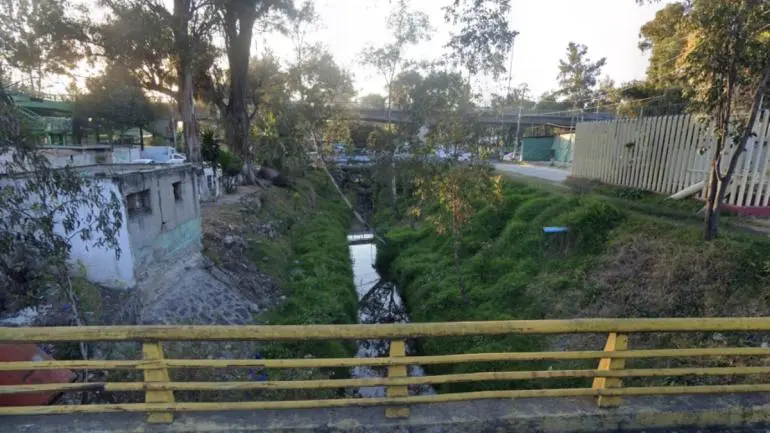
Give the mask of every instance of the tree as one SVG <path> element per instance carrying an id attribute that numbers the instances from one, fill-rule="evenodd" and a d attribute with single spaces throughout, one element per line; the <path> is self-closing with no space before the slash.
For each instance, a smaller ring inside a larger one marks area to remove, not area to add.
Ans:
<path id="1" fill-rule="evenodd" d="M 372 93 L 373 94 L 368 94 L 360 98 L 358 104 L 360 108 L 368 109 L 385 110 L 387 103 L 385 97 L 381 95 Z"/>
<path id="2" fill-rule="evenodd" d="M 317 138 L 323 136 L 323 132 L 329 121 L 334 118 L 341 119 L 348 116 L 341 115 L 342 111 L 346 110 L 355 94 L 352 78 L 348 72 L 337 64 L 332 55 L 321 46 L 317 44 L 301 62 L 291 66 L 289 70 L 289 88 L 298 98 L 299 109 L 308 125 L 309 131 Z"/>
<path id="3" fill-rule="evenodd" d="M 410 214 L 420 217 L 422 209 L 438 203 L 438 212 L 426 218 L 439 235 L 448 234 L 452 237 L 453 251 L 453 259 L 455 267 L 459 290 L 464 302 L 468 304 L 469 298 L 462 276 L 460 250 L 463 230 L 466 224 L 475 213 L 480 204 L 489 204 L 493 205 L 500 201 L 502 192 L 502 179 L 500 175 L 494 176 L 490 167 L 474 165 L 469 166 L 459 165 L 454 165 L 441 170 L 438 174 L 424 178 L 416 179 L 416 195 L 420 203 L 410 209 Z"/>
<path id="4" fill-rule="evenodd" d="M 136 79 L 128 71 L 115 67 L 111 67 L 101 76 L 89 78 L 86 83 L 89 93 L 79 96 L 75 104 L 75 116 L 81 118 L 89 118 L 92 124 L 98 124 L 100 130 L 116 131 L 121 135 L 130 128 L 139 128 L 140 136 L 140 145 L 144 148 L 143 128 L 155 118 L 152 106 Z"/>
<path id="5" fill-rule="evenodd" d="M 708 185 L 705 236 L 707 240 L 717 236 L 720 210 L 740 157 L 753 133 L 753 127 L 765 96 L 770 75 L 770 30 L 767 25 L 767 18 L 770 14 L 770 4 L 759 0 L 739 0 L 728 2 L 698 0 L 692 2 L 692 7 L 687 13 L 687 26 L 696 36 L 691 40 L 684 66 L 684 74 L 688 79 L 688 88 L 692 89 L 691 101 L 693 110 L 707 114 L 716 134 L 716 144 L 714 148 Z"/>
<path id="6" fill-rule="evenodd" d="M 84 53 L 84 46 L 76 42 L 83 39 L 84 28 L 78 23 L 77 14 L 84 11 L 67 0 L 0 0 L 0 26 L 3 30 L 0 34 L 0 60 L 23 74 L 28 81 L 30 89 L 42 91 L 42 79 L 48 74 L 64 74 L 74 67 Z"/>
<path id="7" fill-rule="evenodd" d="M 602 68 L 606 63 L 606 58 L 602 58 L 593 63 L 588 57 L 588 50 L 585 45 L 569 42 L 567 49 L 567 56 L 565 60 L 560 60 L 558 79 L 560 87 L 558 93 L 574 108 L 583 108 L 593 99 L 595 87 Z"/>
<path id="8" fill-rule="evenodd" d="M 632 117 L 643 116 L 655 116 L 681 114 L 687 110 L 687 101 L 683 89 L 678 87 L 663 88 L 656 86 L 652 81 L 633 81 L 625 84 L 615 90 L 617 100 L 614 101 L 617 113 L 622 116 Z"/>
<path id="9" fill-rule="evenodd" d="M 647 73 L 647 80 L 651 85 L 659 88 L 676 87 L 680 84 L 682 76 L 681 69 L 681 64 L 689 36 L 689 31 L 686 27 L 685 20 L 686 6 L 682 3 L 675 2 L 667 5 L 657 12 L 654 19 L 641 26 L 639 48 L 644 52 L 650 51 L 650 58 Z"/>
<path id="10" fill-rule="evenodd" d="M 216 57 L 212 42 L 212 34 L 217 22 L 214 6 L 207 0 L 173 0 L 170 10 L 161 0 L 101 0 L 110 13 L 105 23 L 95 27 L 91 41 L 101 48 L 101 55 L 110 61 L 118 63 L 136 74 L 137 79 L 145 89 L 159 92 L 172 97 L 176 100 L 183 125 L 183 134 L 189 162 L 201 164 L 200 138 L 194 103 L 196 96 L 194 78 L 201 75 L 197 71 L 209 70 Z"/>
<path id="11" fill-rule="evenodd" d="M 354 122 L 350 127 L 350 136 L 351 142 L 356 149 L 365 149 L 369 142 L 369 137 L 379 129 L 379 126 L 368 122 Z"/>
<path id="12" fill-rule="evenodd" d="M 718 235 L 720 210 L 740 157 L 753 133 L 754 124 L 768 94 L 768 81 L 770 77 L 770 29 L 767 24 L 767 18 L 770 14 L 770 4 L 761 0 L 738 0 L 726 2 L 711 0 L 692 0 L 685 2 L 678 2 L 682 11 L 675 14 L 678 21 L 677 31 L 687 36 L 685 45 L 675 60 L 680 70 L 683 90 L 693 112 L 705 114 L 716 136 L 707 188 L 707 201 L 705 219 L 705 238 L 710 241 Z M 637 0 L 639 4 L 655 1 Z"/>
<path id="13" fill-rule="evenodd" d="M 305 133 L 299 109 L 291 99 L 291 92 L 289 88 L 289 74 L 282 70 L 277 58 L 267 51 L 260 57 L 252 60 L 249 70 L 248 101 L 251 108 L 250 116 L 251 122 L 251 139 L 255 146 L 253 157 L 261 164 L 281 170 L 293 170 L 302 167 L 305 161 L 304 137 Z"/>
<path id="14" fill-rule="evenodd" d="M 416 124 L 429 125 L 429 131 L 427 135 L 428 144 L 432 147 L 446 147 L 455 154 L 460 151 L 476 144 L 475 128 L 473 124 L 475 119 L 474 105 L 471 100 L 471 91 L 470 86 L 459 73 L 438 71 L 430 74 L 414 89 L 410 111 L 410 117 L 415 119 Z"/>
<path id="15" fill-rule="evenodd" d="M 392 107 L 399 110 L 408 111 L 413 103 L 414 90 L 422 84 L 424 78 L 419 72 L 413 69 L 408 69 L 398 74 L 392 85 L 393 100 L 392 101 Z"/>
<path id="16" fill-rule="evenodd" d="M 39 153 L 17 116 L 18 112 L 0 82 L 0 171 L 0 214 L 0 287 L 7 289 L 0 294 L 0 309 L 23 307 L 39 302 L 41 296 L 52 288 L 57 288 L 76 309 L 75 298 L 68 278 L 61 278 L 69 274 L 70 241 L 76 237 L 94 246 L 110 249 L 117 255 L 121 254 L 117 235 L 122 225 L 121 199 L 113 192 L 106 196 L 99 183 L 76 172 L 70 168 L 53 169 L 45 157 Z"/>
<path id="17" fill-rule="evenodd" d="M 387 93 L 386 100 L 387 119 L 390 123 L 393 98 L 393 83 L 397 75 L 412 62 L 405 54 L 408 47 L 430 38 L 430 22 L 428 16 L 424 12 L 410 10 L 408 0 L 398 0 L 395 7 L 387 18 L 387 27 L 391 34 L 391 40 L 381 47 L 367 46 L 361 53 L 362 63 L 377 70 L 385 80 Z"/>
<path id="18" fill-rule="evenodd" d="M 393 91 L 393 84 L 397 75 L 411 63 L 406 54 L 407 48 L 419 42 L 430 38 L 430 22 L 428 17 L 424 12 L 410 10 L 408 0 L 398 0 L 395 7 L 391 12 L 387 21 L 387 26 L 391 34 L 391 41 L 380 47 L 369 46 L 364 49 L 361 55 L 363 64 L 375 68 L 385 79 L 387 93 L 386 98 L 386 116 L 390 129 L 394 96 Z M 397 145 L 393 142 L 388 153 L 391 167 L 391 198 L 392 204 L 395 209 L 397 198 L 397 185 L 395 155 Z M 395 134 L 390 134 L 392 139 L 395 139 Z"/>
<path id="19" fill-rule="evenodd" d="M 513 110 L 517 110 L 521 106 L 523 111 L 528 111 L 533 109 L 536 103 L 531 95 L 529 87 L 525 82 L 518 85 L 518 86 L 511 88 L 509 92 L 505 94 L 492 94 L 490 105 L 492 109 L 502 112 L 507 112 Z"/>
<path id="20" fill-rule="evenodd" d="M 229 66 L 227 74 L 228 89 L 226 101 L 223 94 L 214 99 L 224 116 L 226 143 L 249 164 L 253 156 L 249 142 L 251 118 L 247 104 L 249 77 L 250 52 L 255 24 L 259 20 L 264 20 L 273 27 L 280 27 L 283 17 L 294 12 L 293 0 L 215 0 L 217 10 L 225 42 L 225 48 Z"/>
<path id="21" fill-rule="evenodd" d="M 461 27 L 453 33 L 447 46 L 451 51 L 450 60 L 454 65 L 462 67 L 468 72 L 469 77 L 478 73 L 489 73 L 496 79 L 506 71 L 506 59 L 513 46 L 514 40 L 518 33 L 510 28 L 507 16 L 510 10 L 510 0 L 453 0 L 451 4 L 444 8 L 446 22 Z"/>

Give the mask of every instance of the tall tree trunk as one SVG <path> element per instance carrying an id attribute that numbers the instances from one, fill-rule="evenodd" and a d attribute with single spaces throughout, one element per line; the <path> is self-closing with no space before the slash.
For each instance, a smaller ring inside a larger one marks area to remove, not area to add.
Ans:
<path id="1" fill-rule="evenodd" d="M 249 62 L 249 50 L 252 32 L 250 28 L 242 28 L 240 34 L 234 35 L 230 42 L 228 50 L 230 86 L 226 110 L 227 124 L 226 134 L 228 138 L 228 144 L 236 153 L 245 158 L 252 157 L 249 142 L 249 134 L 250 122 L 246 99 Z"/>
<path id="2" fill-rule="evenodd" d="M 144 149 L 143 129 L 144 128 L 140 127 L 139 126 L 140 149 L 142 152 Z"/>
<path id="3" fill-rule="evenodd" d="M 198 167 L 202 167 L 202 159 L 197 120 L 195 114 L 193 78 L 193 59 L 195 48 L 190 33 L 190 23 L 194 14 L 194 7 L 191 0 L 174 0 L 174 10 L 173 15 L 174 21 L 174 42 L 178 57 L 177 61 L 178 85 L 177 101 L 183 127 L 183 134 L 187 151 L 188 161 Z"/>
<path id="4" fill-rule="evenodd" d="M 180 81 L 179 104 L 181 119 L 183 126 L 183 134 L 188 156 L 188 162 L 198 166 L 202 163 L 201 149 L 200 144 L 197 121 L 195 114 L 192 74 L 188 67 L 187 69 L 180 72 Z"/>
<path id="5" fill-rule="evenodd" d="M 711 240 L 717 235 L 719 220 L 719 204 L 717 200 L 719 190 L 721 186 L 719 179 L 717 159 L 720 156 L 716 156 L 712 161 L 709 177 L 707 193 L 707 201 L 705 219 L 705 240 Z"/>
<path id="6" fill-rule="evenodd" d="M 725 43 L 732 43 L 732 52 L 727 79 L 727 86 L 725 99 L 718 107 L 717 116 L 717 143 L 712 160 L 707 201 L 707 206 L 705 230 L 705 240 L 711 240 L 717 235 L 721 201 L 718 197 L 724 197 L 724 185 L 721 178 L 720 167 L 720 162 L 729 131 L 729 127 L 732 114 L 732 101 L 737 81 L 738 68 L 737 61 L 743 42 L 741 35 L 742 21 L 738 27 L 734 29 L 730 35 L 734 38 Z"/>
<path id="7" fill-rule="evenodd" d="M 243 2 L 228 2 L 224 14 L 224 21 L 229 67 L 229 79 L 230 85 L 227 104 L 225 108 L 225 136 L 228 146 L 238 155 L 244 159 L 244 175 L 247 183 L 252 184 L 256 183 L 256 172 L 254 162 L 254 154 L 250 141 L 250 119 L 246 99 L 250 52 L 254 23 L 257 15 L 253 5 Z"/>

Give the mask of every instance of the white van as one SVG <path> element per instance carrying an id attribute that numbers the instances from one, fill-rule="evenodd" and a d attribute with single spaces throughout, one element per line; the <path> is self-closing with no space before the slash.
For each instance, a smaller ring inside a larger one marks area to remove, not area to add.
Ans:
<path id="1" fill-rule="evenodd" d="M 186 156 L 179 153 L 172 147 L 168 146 L 148 146 L 140 154 L 142 160 L 149 160 L 155 163 L 176 164 L 184 163 L 186 160 Z"/>

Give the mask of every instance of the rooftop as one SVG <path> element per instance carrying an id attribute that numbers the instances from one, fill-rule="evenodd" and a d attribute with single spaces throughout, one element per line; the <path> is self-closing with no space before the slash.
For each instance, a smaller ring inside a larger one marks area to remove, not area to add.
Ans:
<path id="1" fill-rule="evenodd" d="M 102 164 L 81 166 L 73 167 L 73 169 L 86 176 L 100 177 L 119 178 L 131 175 L 144 174 L 155 174 L 163 172 L 187 171 L 193 165 L 189 164 L 156 164 L 134 163 L 123 163 L 121 164 Z"/>

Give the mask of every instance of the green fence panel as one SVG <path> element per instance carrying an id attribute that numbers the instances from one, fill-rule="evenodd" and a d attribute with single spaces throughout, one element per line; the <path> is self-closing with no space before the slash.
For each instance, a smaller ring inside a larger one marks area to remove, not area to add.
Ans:
<path id="1" fill-rule="evenodd" d="M 553 142 L 554 160 L 559 162 L 572 163 L 575 134 L 562 134 L 562 135 L 554 137 Z"/>
<path id="2" fill-rule="evenodd" d="M 550 161 L 553 156 L 553 141 L 554 137 L 530 137 L 522 139 L 522 159 L 525 161 Z"/>

